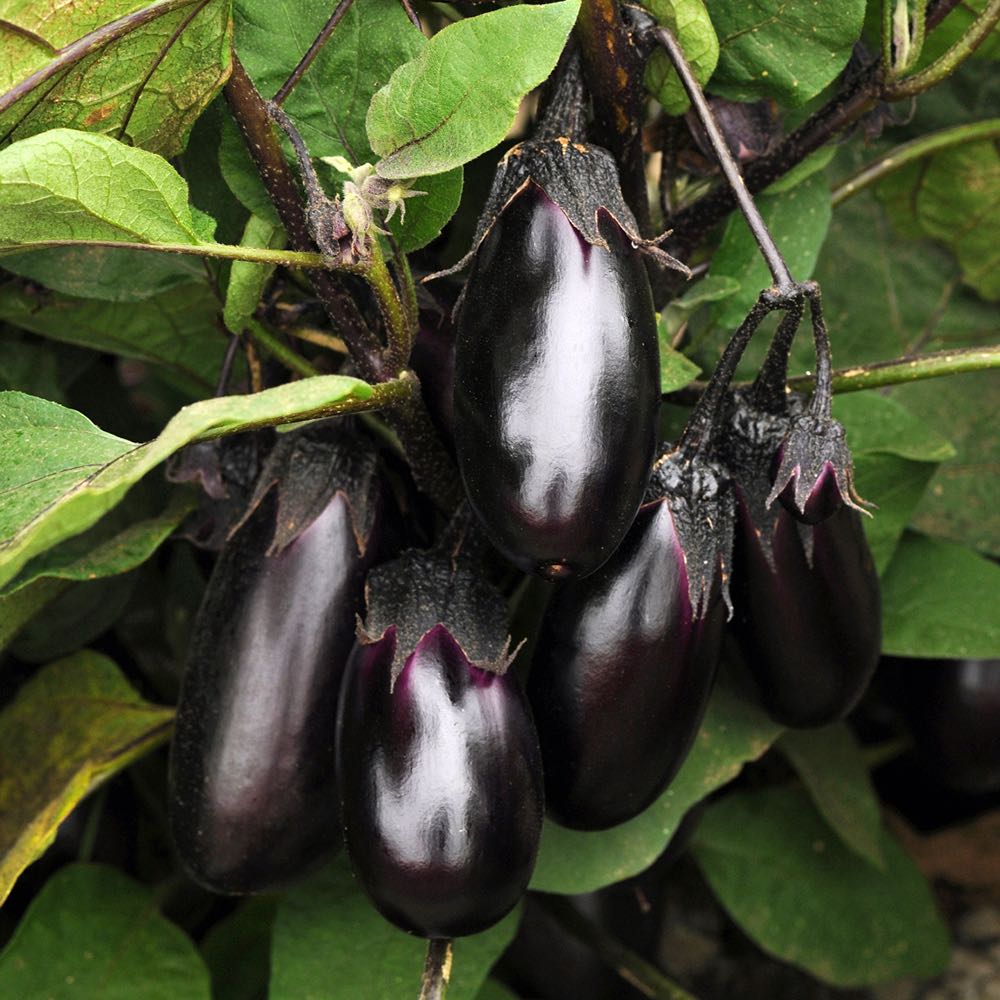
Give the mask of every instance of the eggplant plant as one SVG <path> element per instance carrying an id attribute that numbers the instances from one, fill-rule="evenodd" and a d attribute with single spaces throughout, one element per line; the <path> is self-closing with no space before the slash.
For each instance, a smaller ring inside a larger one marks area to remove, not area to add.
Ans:
<path id="1" fill-rule="evenodd" d="M 564 997 L 806 996 L 901 981 L 948 993 L 949 939 L 977 925 L 975 877 L 949 869 L 946 909 L 929 864 L 937 824 L 971 858 L 996 796 L 995 665 L 1000 653 L 995 423 L 997 138 L 997 2 L 770 0 L 558 0 L 537 4 L 363 0 L 283 6 L 258 0 L 101 0 L 84 7 L 0 0 L 0 886 L 0 996 L 233 998 Z M 930 778 L 917 811 L 901 786 L 911 765 Z M 894 683 L 869 682 L 891 657 Z"/>

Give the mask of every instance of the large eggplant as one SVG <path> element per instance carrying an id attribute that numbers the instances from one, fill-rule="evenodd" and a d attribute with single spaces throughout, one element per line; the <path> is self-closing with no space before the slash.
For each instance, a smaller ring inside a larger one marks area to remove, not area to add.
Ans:
<path id="1" fill-rule="evenodd" d="M 221 551 L 194 626 L 170 756 L 170 824 L 180 859 L 193 879 L 222 894 L 264 891 L 293 879 L 339 845 L 341 839 L 335 773 L 333 722 L 343 669 L 351 650 L 378 505 L 373 456 L 351 455 L 344 489 L 332 488 L 326 479 L 297 485 L 296 477 L 315 477 L 318 466 L 335 483 L 338 470 L 344 472 L 345 443 L 317 442 L 313 431 L 306 437 L 283 436 L 284 474 L 277 493 L 271 489 L 275 463 L 264 469 L 253 511 Z"/>
<path id="2" fill-rule="evenodd" d="M 411 553 L 375 572 L 368 582 L 368 618 L 345 674 L 338 721 L 338 768 L 347 848 L 355 873 L 380 912 L 402 929 L 434 939 L 473 934 L 494 924 L 515 906 L 528 885 L 538 847 L 543 811 L 541 768 L 537 739 L 525 697 L 508 665 L 505 640 L 492 626 L 503 624 L 503 603 L 468 570 L 453 572 L 448 558 Z"/>
<path id="3" fill-rule="evenodd" d="M 556 592 L 545 611 L 528 688 L 542 749 L 548 808 L 557 822 L 580 829 L 602 829 L 636 816 L 662 792 L 680 768 L 697 733 L 716 674 L 725 610 L 722 591 L 732 531 L 731 490 L 704 459 L 696 466 L 674 467 L 667 494 L 643 506 L 621 546 L 601 569 L 585 579 L 567 583 Z M 657 480 L 669 465 L 660 464 Z"/>
<path id="4" fill-rule="evenodd" d="M 504 209 L 479 249 L 460 310 L 456 351 L 455 416 L 458 460 L 470 502 L 496 546 L 523 570 L 554 578 L 585 574 L 597 568 L 617 546 L 639 508 L 653 455 L 659 399 L 658 349 L 652 300 L 642 258 L 617 225 L 606 226 L 608 249 L 589 244 L 555 202 L 531 184 Z"/>

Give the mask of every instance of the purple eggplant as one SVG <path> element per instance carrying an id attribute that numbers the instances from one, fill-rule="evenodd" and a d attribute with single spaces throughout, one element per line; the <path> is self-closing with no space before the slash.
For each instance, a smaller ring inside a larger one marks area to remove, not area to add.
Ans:
<path id="1" fill-rule="evenodd" d="M 612 553 L 628 528 L 640 504 L 654 452 L 659 396 L 658 349 L 651 295 L 641 256 L 617 226 L 607 226 L 608 249 L 589 244 L 555 202 L 539 189 L 529 185 L 504 210 L 479 248 L 460 311 L 456 352 L 455 414 L 457 454 L 469 501 L 495 545 L 521 569 L 555 579 L 592 572 Z"/>
<path id="2" fill-rule="evenodd" d="M 551 599 L 543 620 L 528 688 L 542 749 L 548 809 L 559 823 L 581 829 L 602 829 L 622 822 L 641 812 L 664 790 L 682 765 L 700 726 L 716 674 L 725 612 L 722 590 L 732 532 L 731 491 L 703 459 L 686 468 L 669 462 L 656 471 L 659 480 L 667 469 L 673 474 L 665 495 L 643 506 L 621 546 L 604 566 L 586 579 L 567 583 Z"/>
<path id="3" fill-rule="evenodd" d="M 345 674 L 338 719 L 338 767 L 346 843 L 355 873 L 379 911 L 399 928 L 430 938 L 448 938 L 476 933 L 499 921 L 523 896 L 535 864 L 544 808 L 539 747 L 527 702 L 513 673 L 507 672 L 507 644 L 496 625 L 505 630 L 503 602 L 470 571 L 452 568 L 449 558 L 410 553 L 373 573 L 368 582 L 368 617 Z"/>
<path id="4" fill-rule="evenodd" d="M 315 440 L 316 431 L 305 436 L 285 435 L 275 460 L 285 472 L 277 492 L 271 488 L 276 462 L 264 468 L 253 510 L 221 551 L 194 626 L 170 756 L 170 825 L 179 857 L 192 878 L 222 894 L 264 891 L 291 880 L 338 847 L 341 841 L 332 726 L 343 669 L 353 645 L 355 617 L 360 608 L 364 576 L 372 552 L 379 500 L 373 455 Z M 333 487 L 347 457 L 351 483 L 342 489 Z"/>
<path id="5" fill-rule="evenodd" d="M 903 661 L 899 674 L 900 703 L 914 737 L 916 748 L 922 764 L 933 777 L 957 791 L 967 794 L 985 794 L 1000 790 L 1000 659 L 966 659 L 962 660 Z"/>
<path id="6" fill-rule="evenodd" d="M 878 663 L 881 640 L 881 604 L 878 578 L 857 511 L 845 506 L 814 526 L 801 525 L 779 504 L 764 523 L 753 518 L 751 505 L 742 494 L 739 501 L 734 566 L 735 629 L 767 710 L 775 720 L 794 727 L 818 727 L 842 718 L 857 704 L 866 689 Z"/>

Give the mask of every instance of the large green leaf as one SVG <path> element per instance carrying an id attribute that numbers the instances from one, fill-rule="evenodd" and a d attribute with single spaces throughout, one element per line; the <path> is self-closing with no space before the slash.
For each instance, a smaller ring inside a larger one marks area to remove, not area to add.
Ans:
<path id="1" fill-rule="evenodd" d="M 708 9 L 719 38 L 720 54 L 718 66 L 712 80 L 712 91 L 739 102 L 771 97 L 786 106 L 797 107 L 815 96 L 834 80 L 847 63 L 864 23 L 865 0 L 848 0 L 819 7 L 811 0 L 708 0 Z"/>
<path id="2" fill-rule="evenodd" d="M 843 988 L 885 982 L 909 976 L 925 979 L 943 970 L 949 958 L 948 931 L 936 911 L 929 885 L 903 850 L 883 829 L 880 834 L 885 870 L 880 873 L 847 848 L 832 833 L 804 792 L 778 788 L 730 795 L 708 807 L 694 836 L 693 851 L 714 892 L 742 929 L 767 952 L 803 968 L 821 980 Z"/>
<path id="3" fill-rule="evenodd" d="M 458 21 L 434 36 L 417 57 L 394 72 L 388 84 L 374 95 L 367 117 L 367 133 L 373 151 L 383 158 L 378 171 L 387 178 L 407 178 L 440 173 L 468 162 L 498 143 L 510 128 L 522 97 L 545 80 L 554 67 L 578 13 L 579 0 L 564 0 L 539 6 L 520 5 Z"/>
<path id="4" fill-rule="evenodd" d="M 314 157 L 342 156 L 355 165 L 376 161 L 366 134 L 365 119 L 373 94 L 388 82 L 395 68 L 417 56 L 427 43 L 422 33 L 413 27 L 398 0 L 355 0 L 284 105 L 302 133 Z M 268 96 L 275 93 L 329 17 L 332 7 L 324 0 L 237 0 L 238 19 L 236 33 L 237 51 L 261 92 Z M 428 194 L 408 200 L 404 221 L 396 214 L 389 225 L 406 252 L 418 249 L 435 237 L 457 208 L 462 188 L 461 169 L 424 179 L 415 187 Z M 269 218 L 266 194 L 246 154 L 233 145 L 243 141 L 231 131 L 224 136 L 222 153 L 225 178 L 242 202 L 256 214 Z"/>
<path id="5" fill-rule="evenodd" d="M 804 280 L 811 277 L 830 222 L 831 213 L 828 183 L 823 173 L 816 173 L 790 191 L 777 195 L 763 195 L 758 200 L 758 206 L 795 279 Z M 717 278 L 730 278 L 739 282 L 739 291 L 725 298 L 714 307 L 713 316 L 730 334 L 738 325 L 763 289 L 773 284 L 773 279 L 742 216 L 734 214 L 727 225 L 720 245 L 712 260 L 711 275 Z"/>
<path id="6" fill-rule="evenodd" d="M 760 758 L 782 730 L 756 707 L 756 696 L 724 671 L 719 679 L 694 746 L 676 778 L 655 803 L 634 819 L 605 831 L 585 832 L 570 830 L 547 821 L 543 829 L 541 847 L 531 887 L 540 891 L 567 894 L 590 892 L 632 876 L 646 869 L 665 849 L 690 807 L 738 775 L 746 762 Z"/>
<path id="7" fill-rule="evenodd" d="M 243 333 L 248 321 L 253 317 L 265 288 L 275 269 L 275 265 L 257 264 L 246 261 L 235 261 L 230 270 L 223 313 L 225 327 L 238 336 Z M 243 245 L 255 247 L 282 248 L 287 245 L 287 237 L 284 228 L 279 224 L 252 214 L 246 224 L 242 241 Z"/>
<path id="8" fill-rule="evenodd" d="M 206 242 L 198 229 L 188 203 L 187 185 L 163 157 L 125 145 L 105 136 L 64 129 L 57 129 L 19 141 L 0 151 L 0 244 L 24 247 L 56 241 L 106 241 L 151 244 L 188 245 Z"/>
<path id="9" fill-rule="evenodd" d="M 191 941 L 178 927 L 160 915 L 152 892 L 114 867 L 76 864 L 65 867 L 52 876 L 32 903 L 9 943 L 0 955 L 0 995 L 21 1000 L 72 1000 L 210 1000 L 209 976 Z"/>
<path id="10" fill-rule="evenodd" d="M 681 46 L 698 82 L 702 85 L 707 83 L 716 67 L 719 55 L 719 42 L 710 18 L 702 0 L 646 0 L 644 5 L 660 24 L 670 29 Z M 679 115 L 687 111 L 690 101 L 665 52 L 657 48 L 652 54 L 647 64 L 645 82 L 647 88 L 670 115 Z"/>
<path id="11" fill-rule="evenodd" d="M 904 537 L 882 579 L 883 611 L 883 648 L 885 653 L 902 656 L 934 658 L 1000 658 L 1000 566 L 959 544 L 937 541 L 912 533 Z"/>
<path id="12" fill-rule="evenodd" d="M 866 536 L 878 569 L 881 573 L 889 563 L 903 532 L 909 523 L 939 463 L 954 457 L 956 451 L 939 433 L 894 400 L 874 393 L 867 392 L 838 397 L 834 402 L 834 415 L 844 424 L 855 461 L 855 478 L 860 494 L 877 505 L 872 517 L 864 518 Z"/>
<path id="13" fill-rule="evenodd" d="M 23 329 L 59 341 L 161 365 L 182 378 L 198 395 L 206 395 L 215 387 L 227 343 L 215 325 L 220 304 L 206 282 L 202 281 L 132 303 L 98 301 L 73 298 L 26 289 L 19 283 L 0 284 L 0 318 Z M 263 266 L 240 262 L 250 269 Z"/>
<path id="14" fill-rule="evenodd" d="M 97 653 L 81 652 L 45 667 L 20 689 L 15 700 L 0 712 L 0 884 L 0 903 L 6 897 L 20 873 L 48 847 L 64 817 L 96 786 L 166 739 L 174 712 L 142 700 L 109 659 Z M 24 996 L 28 994 L 0 989 L 0 996 Z"/>
<path id="15" fill-rule="evenodd" d="M 427 941 L 399 931 L 379 915 L 343 863 L 328 868 L 288 894 L 281 900 L 275 924 L 272 951 L 272 973 L 268 1000 L 394 1000 L 418 993 Z M 517 910 L 494 927 L 480 934 L 456 940 L 448 1000 L 474 1000 L 493 964 L 514 937 L 520 914 Z"/>
<path id="16" fill-rule="evenodd" d="M 31 0 L 4 4 L 0 26 L 0 95 L 20 84 L 21 96 L 11 104 L 0 96 L 0 143 L 61 127 L 104 133 L 170 157 L 182 151 L 191 127 L 230 73 L 232 24 L 229 0 L 158 0 L 151 9 L 158 14 L 107 44 L 79 47 L 78 57 L 46 77 L 78 39 L 109 23 L 148 7 L 140 0 L 98 0 L 88 3 L 64 3 L 57 0 Z M 34 88 L 24 85 L 36 73 L 44 74 Z"/>
<path id="17" fill-rule="evenodd" d="M 842 722 L 816 729 L 788 730 L 776 744 L 793 765 L 819 811 L 848 848 L 880 869 L 884 867 L 880 807 L 862 754 L 850 729 Z"/>
<path id="18" fill-rule="evenodd" d="M 104 513 L 116 505 L 135 482 L 180 447 L 192 441 L 259 426 L 304 420 L 324 410 L 330 413 L 370 408 L 372 388 L 364 382 L 344 376 L 322 376 L 273 388 L 254 395 L 224 397 L 195 403 L 182 409 L 155 440 L 141 445 L 103 432 L 81 414 L 45 400 L 14 392 L 0 393 L 0 453 L 5 457 L 0 469 L 0 491 L 6 500 L 0 513 L 0 586 L 15 576 L 27 560 L 90 526 Z"/>

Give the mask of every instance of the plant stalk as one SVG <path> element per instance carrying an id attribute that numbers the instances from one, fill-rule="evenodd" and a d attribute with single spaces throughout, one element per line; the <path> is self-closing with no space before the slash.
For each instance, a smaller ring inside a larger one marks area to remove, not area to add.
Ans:
<path id="1" fill-rule="evenodd" d="M 453 942 L 449 939 L 430 939 L 428 945 L 420 992 L 418 1000 L 445 1000 L 450 980 L 453 956 Z"/>
<path id="2" fill-rule="evenodd" d="M 794 283 L 783 257 L 778 249 L 745 184 L 744 180 L 711 110 L 679 44 L 668 28 L 658 26 L 652 29 L 652 35 L 665 50 L 678 75 L 712 147 L 726 180 L 754 238 L 766 261 L 779 292 L 786 294 L 792 290 Z"/>

